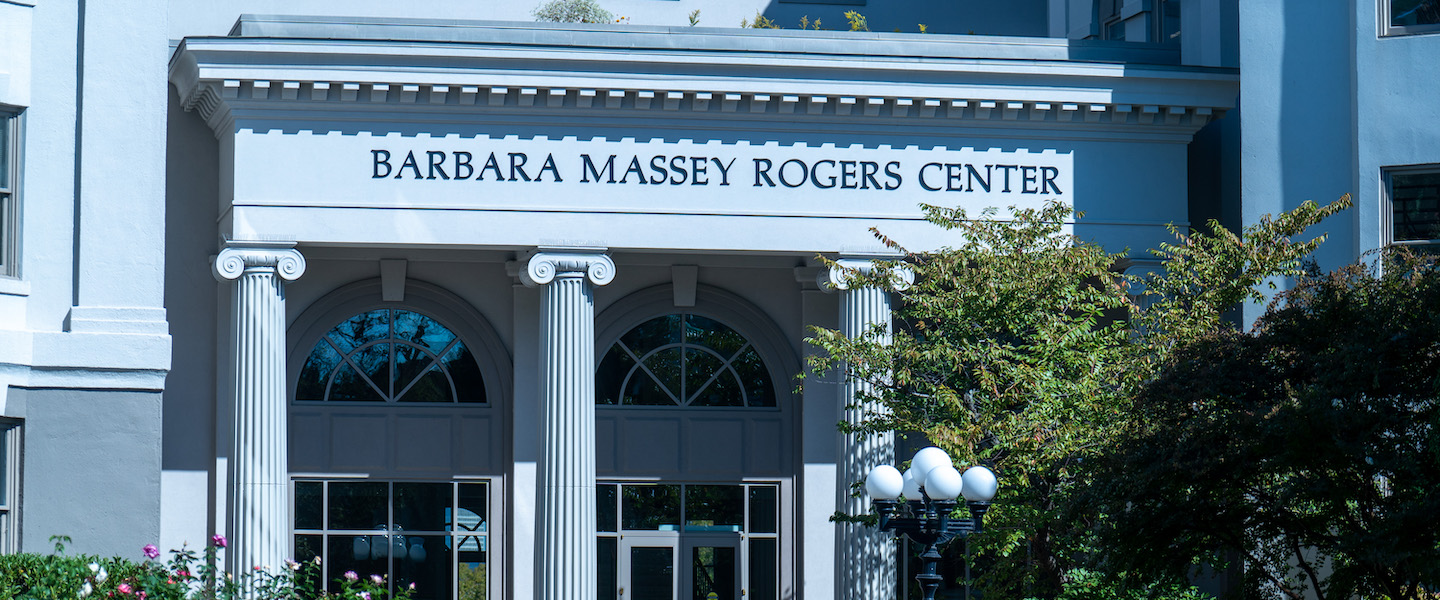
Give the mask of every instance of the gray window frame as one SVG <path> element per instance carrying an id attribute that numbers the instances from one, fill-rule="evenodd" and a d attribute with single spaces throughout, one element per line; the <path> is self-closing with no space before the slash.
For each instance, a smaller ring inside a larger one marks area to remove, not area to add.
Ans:
<path id="1" fill-rule="evenodd" d="M 23 111 L 0 104 L 0 120 L 7 121 L 9 126 L 3 135 L 7 136 L 7 155 L 4 160 L 0 160 L 0 170 L 6 171 L 9 176 L 3 179 L 8 182 L 8 187 L 0 187 L 0 278 L 20 278 L 20 245 L 22 205 L 21 199 L 22 179 L 23 132 L 24 128 Z"/>
<path id="2" fill-rule="evenodd" d="M 1392 16 L 1393 0 L 1378 0 L 1377 12 L 1380 37 L 1397 37 L 1413 35 L 1440 33 L 1440 23 L 1427 25 L 1405 26 L 1396 26 L 1391 24 Z"/>
<path id="3" fill-rule="evenodd" d="M 1395 240 L 1394 204 L 1393 193 L 1393 176 L 1397 174 L 1440 174 L 1440 164 L 1420 164 L 1412 165 L 1385 167 L 1381 167 L 1381 238 L 1384 246 L 1405 246 L 1409 247 L 1424 246 L 1434 246 L 1440 249 L 1440 238 L 1424 240 Z"/>
<path id="4" fill-rule="evenodd" d="M 12 418 L 0 417 L 0 555 L 20 552 L 21 527 L 20 512 L 22 482 L 23 446 L 23 421 Z"/>

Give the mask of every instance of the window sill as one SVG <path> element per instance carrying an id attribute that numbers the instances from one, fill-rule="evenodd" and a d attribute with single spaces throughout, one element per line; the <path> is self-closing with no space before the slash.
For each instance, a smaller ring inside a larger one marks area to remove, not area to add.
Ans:
<path id="1" fill-rule="evenodd" d="M 21 296 L 30 296 L 30 282 L 21 279 L 6 277 L 0 277 L 0 295 Z"/>

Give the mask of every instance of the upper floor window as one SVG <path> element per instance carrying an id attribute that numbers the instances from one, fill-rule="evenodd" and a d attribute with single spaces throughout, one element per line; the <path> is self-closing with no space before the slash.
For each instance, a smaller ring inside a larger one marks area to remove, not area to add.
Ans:
<path id="1" fill-rule="evenodd" d="M 0 276 L 14 277 L 19 275 L 18 267 L 19 235 L 19 211 L 17 190 L 19 178 L 19 117 L 0 108 Z"/>
<path id="2" fill-rule="evenodd" d="M 449 328 L 429 316 L 409 310 L 379 309 L 352 316 L 333 328 L 315 344 L 301 371 L 294 398 L 298 401 L 339 401 L 437 403 L 486 403 L 485 387 L 476 359 L 464 342 Z"/>
<path id="3" fill-rule="evenodd" d="M 724 407 L 776 407 L 776 396 L 768 370 L 755 347 L 743 336 L 730 327 L 713 319 L 695 314 L 681 313 L 656 317 L 632 329 L 615 342 L 601 360 L 596 375 L 596 403 L 605 405 Z"/>
<path id="4" fill-rule="evenodd" d="M 1390 241 L 1395 244 L 1432 247 L 1440 245 L 1440 164 L 1426 167 L 1390 169 L 1386 172 L 1387 194 L 1390 207 Z"/>
<path id="5" fill-rule="evenodd" d="M 1401 35 L 1432 32 L 1440 32 L 1440 0 L 1380 0 L 1383 31 L 1385 35 Z"/>
<path id="6" fill-rule="evenodd" d="M 0 554 L 14 553 L 20 551 L 18 506 L 20 497 L 20 475 L 22 442 L 20 421 L 14 419 L 0 418 Z"/>

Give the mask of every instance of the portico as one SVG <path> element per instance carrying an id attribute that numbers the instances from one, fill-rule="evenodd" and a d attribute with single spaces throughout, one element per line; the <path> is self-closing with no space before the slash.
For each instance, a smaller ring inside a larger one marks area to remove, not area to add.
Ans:
<path id="1" fill-rule="evenodd" d="M 919 251 L 954 241 L 921 218 L 920 202 L 1005 212 L 1058 199 L 1088 213 L 1070 231 L 1115 247 L 1150 248 L 1186 217 L 1186 141 L 1234 101 L 1234 75 L 1200 68 L 1125 63 L 1125 53 L 1038 39 L 1002 44 L 961 36 L 842 38 L 821 31 L 778 35 L 761 51 L 706 30 L 528 30 L 486 23 L 451 25 L 441 37 L 429 22 L 403 21 L 336 26 L 304 17 L 246 17 L 229 37 L 185 39 L 172 59 L 171 78 L 185 107 L 204 120 L 218 146 L 217 198 L 218 247 L 215 265 L 233 321 L 220 371 L 233 373 L 215 424 L 225 437 L 216 470 L 225 474 L 213 526 L 236 540 L 230 568 L 321 555 L 332 568 L 382 570 L 398 582 L 418 582 L 424 598 L 689 598 L 701 592 L 737 599 L 891 597 L 897 577 L 894 545 L 864 528 L 828 523 L 829 513 L 864 509 L 848 492 L 871 465 L 893 462 L 893 438 L 840 435 L 833 425 L 881 409 L 855 404 L 863 389 L 815 374 L 797 388 L 809 325 L 857 334 L 887 327 L 892 291 L 848 288 L 844 271 L 900 258 L 878 247 L 871 226 Z M 840 271 L 823 267 L 816 255 L 839 259 Z"/>

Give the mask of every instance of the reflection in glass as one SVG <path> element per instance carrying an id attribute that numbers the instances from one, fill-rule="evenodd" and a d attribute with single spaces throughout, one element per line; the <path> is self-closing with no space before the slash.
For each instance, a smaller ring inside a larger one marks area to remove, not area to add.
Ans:
<path id="1" fill-rule="evenodd" d="M 475 357 L 463 342 L 458 342 L 442 357 L 442 365 L 449 373 L 453 381 L 457 401 L 464 403 L 486 403 L 486 397 L 484 384 Z"/>
<path id="2" fill-rule="evenodd" d="M 597 518 L 597 531 L 604 532 L 617 532 L 617 485 L 603 485 L 596 486 Z"/>
<path id="3" fill-rule="evenodd" d="M 380 391 L 367 379 L 357 373 L 347 362 L 339 367 L 335 375 L 334 380 L 329 390 L 328 400 L 347 401 L 385 401 Z"/>
<path id="4" fill-rule="evenodd" d="M 301 371 L 296 390 L 296 401 L 394 401 L 433 403 L 486 403 L 483 380 L 475 357 L 456 334 L 432 318 L 412 311 L 398 310 L 374 310 L 354 316 L 338 325 L 316 344 Z"/>
<path id="5" fill-rule="evenodd" d="M 394 585 L 398 588 L 408 587 L 411 583 L 415 583 L 414 600 L 448 600 L 451 596 L 451 549 L 443 536 L 431 536 L 406 534 L 393 536 L 402 543 L 392 544 L 393 551 Z"/>
<path id="6" fill-rule="evenodd" d="M 302 369 L 296 389 L 296 399 L 304 401 L 318 401 L 325 399 L 326 387 L 330 376 L 335 369 L 343 360 L 340 354 L 326 340 L 321 340 L 315 347 Z"/>
<path id="7" fill-rule="evenodd" d="M 597 541 L 597 567 L 598 571 L 597 584 L 597 600 L 617 600 L 618 540 L 614 537 L 599 537 Z"/>
<path id="8" fill-rule="evenodd" d="M 778 508 L 777 495 L 777 488 L 773 486 L 763 486 L 758 485 L 750 487 L 750 518 L 748 531 L 755 533 L 777 533 L 777 512 Z"/>
<path id="9" fill-rule="evenodd" d="M 639 530 L 678 530 L 680 516 L 680 485 L 627 484 L 622 487 L 622 529 Z"/>
<path id="10" fill-rule="evenodd" d="M 329 486 L 329 529 L 350 530 L 374 530 L 384 528 L 389 521 L 388 504 L 388 484 L 381 482 L 330 482 Z"/>
<path id="11" fill-rule="evenodd" d="M 396 482 L 394 486 L 394 524 L 403 531 L 417 531 L 446 532 L 447 517 L 452 501 L 451 495 L 452 485 L 448 483 L 430 483 Z"/>
<path id="12" fill-rule="evenodd" d="M 389 337 L 389 310 L 375 310 L 353 316 L 334 328 L 327 336 L 342 353 L 348 353 L 365 344 Z"/>
<path id="13" fill-rule="evenodd" d="M 752 538 L 749 542 L 749 582 L 747 600 L 776 600 L 778 596 L 778 540 L 771 538 Z"/>
<path id="14" fill-rule="evenodd" d="M 737 485 L 686 485 L 685 490 L 685 501 L 686 529 L 697 531 L 740 531 L 744 524 L 744 487 Z"/>
<path id="15" fill-rule="evenodd" d="M 346 571 L 355 571 L 362 579 L 374 575 L 389 576 L 388 566 L 392 540 L 387 535 L 329 535 L 328 540 L 328 558 L 324 562 L 325 575 L 328 589 L 332 592 L 338 591 L 335 579 L 341 578 Z"/>
<path id="16" fill-rule="evenodd" d="M 1389 0 L 1391 4 L 1391 26 L 1407 26 L 1440 24 L 1440 3 L 1435 0 Z"/>
<path id="17" fill-rule="evenodd" d="M 427 347 L 431 352 L 439 352 L 448 346 L 457 337 L 450 330 L 429 317 L 415 312 L 400 310 L 394 310 L 394 330 L 393 337 Z"/>
<path id="18" fill-rule="evenodd" d="M 604 405 L 738 407 L 775 407 L 775 393 L 768 372 L 757 350 L 732 328 L 710 318 L 689 314 L 673 314 L 649 320 L 629 331 L 614 343 L 599 362 L 596 374 L 596 404 Z M 637 363 L 637 357 L 643 358 L 643 366 Z"/>
<path id="19" fill-rule="evenodd" d="M 295 517 L 295 529 L 312 529 L 317 530 L 323 528 L 323 482 L 296 482 L 294 503 Z"/>
<path id="20" fill-rule="evenodd" d="M 693 587 L 692 592 L 692 600 L 710 600 L 710 594 L 715 594 L 714 598 L 729 600 L 736 598 L 736 572 L 735 547 L 693 547 L 691 561 Z"/>
<path id="21" fill-rule="evenodd" d="M 487 580 L 487 568 L 484 552 L 468 553 L 462 550 L 458 565 L 458 582 L 459 600 L 484 600 L 488 597 Z"/>
<path id="22" fill-rule="evenodd" d="M 630 589 L 633 594 L 630 600 L 674 600 L 674 556 L 672 547 L 631 547 L 631 574 Z"/>
<path id="23" fill-rule="evenodd" d="M 1390 177 L 1393 210 L 1394 241 L 1426 240 L 1440 239 L 1440 173 L 1392 173 Z"/>

